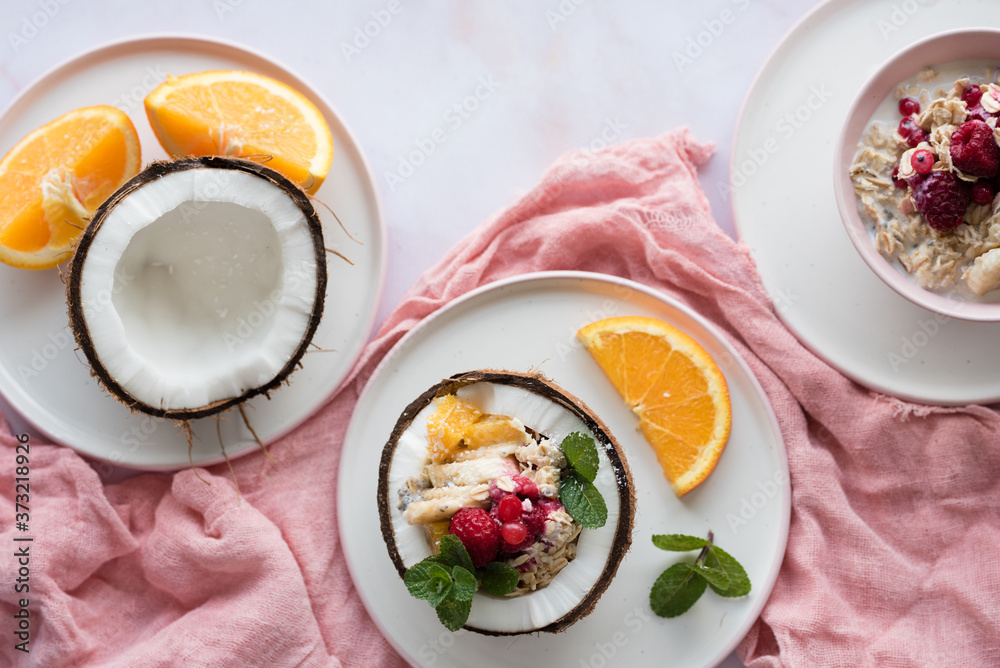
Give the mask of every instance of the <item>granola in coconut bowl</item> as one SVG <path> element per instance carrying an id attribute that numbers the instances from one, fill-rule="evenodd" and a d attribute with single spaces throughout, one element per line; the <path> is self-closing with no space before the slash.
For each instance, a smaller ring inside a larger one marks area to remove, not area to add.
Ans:
<path id="1" fill-rule="evenodd" d="M 410 524 L 424 526 L 433 545 L 448 531 L 458 534 L 469 551 L 474 565 L 482 567 L 499 556 L 520 573 L 519 585 L 507 596 L 519 596 L 544 587 L 576 556 L 577 541 L 582 527 L 566 511 L 559 499 L 561 476 L 568 463 L 559 444 L 528 430 L 520 420 L 506 416 L 484 416 L 452 394 L 436 399 L 436 410 L 427 422 L 430 439 L 429 460 L 420 476 L 410 477 L 400 490 L 398 507 Z M 456 426 L 464 430 L 460 442 L 455 436 Z"/>
<path id="2" fill-rule="evenodd" d="M 863 132 L 850 174 L 862 216 L 871 229 L 878 252 L 890 262 L 896 261 L 922 288 L 965 300 L 993 299 L 998 293 L 987 295 L 1000 287 L 1000 138 L 997 123 L 1000 111 L 999 65 L 970 67 L 968 63 L 950 70 L 973 74 L 950 77 L 928 67 L 892 91 L 893 118 L 878 114 Z"/>

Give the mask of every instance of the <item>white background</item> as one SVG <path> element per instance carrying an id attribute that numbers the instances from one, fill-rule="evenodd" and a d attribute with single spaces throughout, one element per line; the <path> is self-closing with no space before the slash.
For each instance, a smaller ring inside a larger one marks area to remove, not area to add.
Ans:
<path id="1" fill-rule="evenodd" d="M 546 167 L 569 148 L 599 148 L 602 143 L 657 135 L 679 126 L 688 125 L 700 141 L 716 143 L 717 153 L 700 175 L 718 225 L 734 234 L 729 202 L 722 188 L 727 180 L 730 144 L 744 97 L 755 75 L 783 34 L 816 4 L 815 0 L 737 0 L 614 2 L 591 0 L 522 0 L 515 2 L 414 2 L 410 0 L 269 1 L 265 0 L 177 0 L 145 4 L 116 0 L 4 0 L 0 15 L 0 106 L 6 107 L 24 87 L 53 67 L 81 52 L 111 41 L 147 34 L 194 34 L 234 41 L 266 54 L 304 78 L 331 102 L 357 137 L 370 162 L 383 203 L 389 238 L 387 283 L 379 309 L 380 322 L 418 277 L 469 231 L 532 187 Z M 430 142 L 434 150 L 399 181 L 401 162 Z M 17 428 L 24 426 L 0 399 L 0 407 Z M 722 664 L 726 668 L 742 666 L 735 655 Z M 435 144 L 430 135 L 440 127 L 445 139 Z"/>

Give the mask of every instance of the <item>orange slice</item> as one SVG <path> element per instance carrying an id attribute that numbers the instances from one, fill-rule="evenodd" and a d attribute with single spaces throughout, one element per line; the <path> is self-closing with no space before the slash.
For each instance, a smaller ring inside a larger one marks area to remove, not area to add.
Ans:
<path id="1" fill-rule="evenodd" d="M 576 335 L 639 419 L 639 429 L 653 448 L 666 477 L 678 498 L 701 484 L 714 469 L 729 437 L 731 426 L 731 408 L 727 384 L 721 371 L 706 351 L 688 335 L 669 324 L 650 317 L 629 316 L 605 319 L 583 327 Z"/>
<path id="2" fill-rule="evenodd" d="M 474 449 L 496 445 L 503 443 L 524 443 L 526 433 L 523 426 L 517 425 L 511 417 L 496 415 L 484 415 L 466 429 L 463 439 L 467 448 Z"/>
<path id="3" fill-rule="evenodd" d="M 329 172 L 332 163 L 333 141 L 329 127 L 318 108 L 301 93 L 276 80 L 253 72 L 229 70 L 215 70 L 176 77 L 171 76 L 145 98 L 145 108 L 151 126 L 161 145 L 173 157 L 216 155 L 237 156 L 271 156 L 267 164 L 298 184 L 311 195 L 317 191 Z"/>
<path id="4" fill-rule="evenodd" d="M 448 394 L 436 399 L 436 407 L 434 412 L 428 416 L 427 425 L 429 445 L 428 450 L 432 462 L 437 464 L 449 462 L 453 456 L 461 452 L 506 443 L 524 443 L 527 438 L 523 425 L 506 416 L 483 414 L 476 408 L 464 402 L 453 394 Z"/>
<path id="5" fill-rule="evenodd" d="M 28 269 L 45 269 L 53 267 L 69 258 L 91 214 L 128 179 L 138 173 L 140 166 L 140 148 L 137 133 L 129 117 L 115 107 L 101 105 L 77 109 L 33 131 L 12 148 L 0 163 L 0 261 L 13 266 Z"/>
<path id="6" fill-rule="evenodd" d="M 456 452 L 468 429 L 481 417 L 481 413 L 475 408 L 461 401 L 454 395 L 449 394 L 437 399 L 437 405 L 435 411 L 428 417 L 427 424 L 429 443 L 428 451 L 432 461 L 436 463 L 445 462 L 452 454 Z"/>

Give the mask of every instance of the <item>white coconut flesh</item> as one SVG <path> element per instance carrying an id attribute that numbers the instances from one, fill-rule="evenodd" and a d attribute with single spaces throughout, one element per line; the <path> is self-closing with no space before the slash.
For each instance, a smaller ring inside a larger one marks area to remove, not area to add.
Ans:
<path id="1" fill-rule="evenodd" d="M 519 597 L 497 597 L 481 592 L 475 596 L 467 626 L 499 633 L 524 632 L 542 628 L 564 617 L 576 608 L 596 585 L 604 570 L 613 546 L 620 513 L 620 500 L 616 474 L 605 450 L 598 446 L 600 465 L 594 484 L 601 493 L 608 507 L 608 520 L 600 529 L 583 529 L 580 533 L 576 558 L 561 570 L 546 587 Z M 578 416 L 549 399 L 517 386 L 478 381 L 460 388 L 455 393 L 458 398 L 484 413 L 518 418 L 528 427 L 556 442 L 573 432 L 589 434 L 597 444 L 602 443 Z M 388 474 L 388 491 L 393 497 L 411 476 L 419 475 L 428 461 L 427 419 L 436 409 L 436 403 L 432 402 L 419 412 L 399 437 Z M 410 525 L 393 502 L 392 523 L 398 553 L 407 569 L 432 554 L 426 533 L 422 526 Z"/>
<path id="2" fill-rule="evenodd" d="M 90 246 L 81 270 L 80 299 L 93 351 L 109 375 L 131 396 L 146 405 L 168 412 L 195 409 L 242 395 L 275 379 L 301 345 L 314 308 L 318 281 L 316 252 L 305 214 L 286 191 L 264 178 L 234 169 L 193 168 L 169 173 L 144 184 L 119 202 L 103 221 Z"/>

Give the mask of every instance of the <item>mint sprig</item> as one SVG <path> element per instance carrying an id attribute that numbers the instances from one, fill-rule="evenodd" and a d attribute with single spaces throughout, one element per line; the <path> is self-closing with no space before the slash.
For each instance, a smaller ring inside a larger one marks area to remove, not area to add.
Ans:
<path id="1" fill-rule="evenodd" d="M 432 607 L 436 607 L 449 594 L 453 584 L 451 574 L 442 565 L 432 562 L 420 562 L 406 572 L 404 582 L 412 595 L 417 598 L 427 600 Z"/>
<path id="2" fill-rule="evenodd" d="M 693 563 L 681 562 L 673 565 L 664 571 L 655 582 L 650 592 L 650 604 L 655 614 L 664 617 L 675 617 L 687 611 L 701 596 L 708 587 L 724 597 L 738 597 L 747 595 L 751 590 L 751 583 L 744 569 L 735 558 L 714 544 L 714 536 L 710 530 L 707 539 L 679 534 L 655 535 L 651 539 L 655 546 L 663 550 L 683 552 L 701 548 L 701 552 Z"/>
<path id="3" fill-rule="evenodd" d="M 686 552 L 702 548 L 711 544 L 708 540 L 698 537 L 679 534 L 669 534 L 665 535 L 653 535 L 652 540 L 653 544 L 661 550 L 672 551 Z"/>
<path id="4" fill-rule="evenodd" d="M 706 555 L 705 565 L 725 573 L 729 581 L 728 587 L 719 587 L 710 582 L 708 583 L 717 594 L 728 597 L 739 597 L 749 594 L 751 590 L 751 584 L 748 576 L 742 565 L 729 554 L 716 546 L 713 546 Z"/>
<path id="5" fill-rule="evenodd" d="M 506 595 L 515 589 L 519 580 L 519 573 L 504 562 L 492 562 L 479 569 L 475 569 L 467 550 L 459 538 L 448 533 L 440 541 L 440 553 L 427 558 L 407 569 L 404 575 L 404 581 L 410 593 L 416 598 L 426 600 L 435 609 L 442 624 L 451 631 L 456 631 L 464 626 L 469 617 L 473 598 L 480 587 L 489 593 L 500 596 Z"/>
<path id="6" fill-rule="evenodd" d="M 681 562 L 671 566 L 660 575 L 654 583 L 650 595 L 650 604 L 655 614 L 664 617 L 674 617 L 684 613 L 701 597 L 707 586 L 707 581 L 703 578 L 696 576 L 690 568 L 691 564 Z"/>
<path id="7" fill-rule="evenodd" d="M 595 486 L 574 470 L 569 470 L 562 476 L 560 491 L 560 500 L 571 517 L 585 528 L 594 529 L 602 527 L 607 521 L 607 508 L 603 498 Z"/>
<path id="8" fill-rule="evenodd" d="M 476 571 L 472 561 L 465 547 L 459 538 L 451 533 L 443 536 L 439 544 L 439 552 L 443 562 L 451 566 L 459 566 L 470 572 Z"/>
<path id="9" fill-rule="evenodd" d="M 561 443 L 561 447 L 570 467 L 576 470 L 582 477 L 591 482 L 595 480 L 599 465 L 598 453 L 593 438 L 580 432 L 573 432 L 565 437 Z"/>
<path id="10" fill-rule="evenodd" d="M 505 595 L 515 589 L 520 578 L 518 571 L 503 562 L 494 561 L 477 570 L 482 589 L 491 594 L 499 596 Z"/>
<path id="11" fill-rule="evenodd" d="M 606 504 L 599 490 L 593 484 L 599 468 L 599 461 L 597 447 L 591 435 L 573 431 L 562 440 L 561 447 L 569 465 L 562 474 L 560 489 L 560 500 L 569 515 L 582 526 L 589 529 L 598 529 L 606 524 L 608 512 Z"/>

